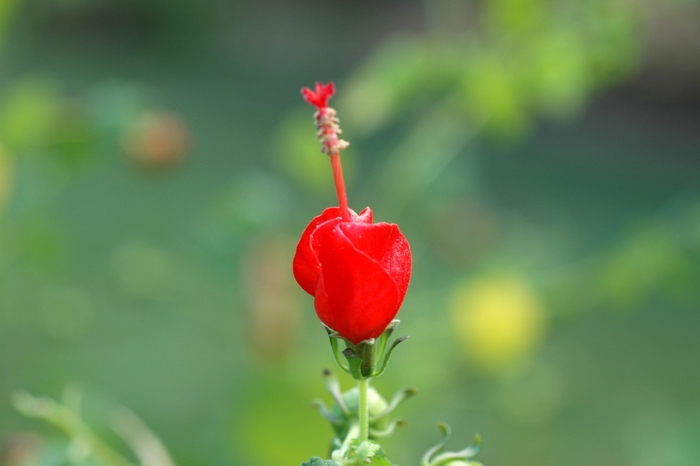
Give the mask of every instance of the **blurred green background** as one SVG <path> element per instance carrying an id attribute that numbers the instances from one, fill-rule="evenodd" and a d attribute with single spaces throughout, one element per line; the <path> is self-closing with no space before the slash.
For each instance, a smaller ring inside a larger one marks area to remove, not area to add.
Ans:
<path id="1" fill-rule="evenodd" d="M 26 419 L 11 406 L 16 390 L 59 398 L 66 387 L 82 387 L 84 418 L 120 452 L 127 446 L 109 432 L 110 414 L 119 404 L 131 409 L 158 434 L 178 465 L 291 465 L 327 452 L 332 430 L 308 402 L 325 399 L 320 370 L 335 367 L 325 334 L 314 315 L 312 301 L 294 283 L 290 265 L 296 240 L 309 219 L 335 202 L 330 169 L 315 140 L 311 108 L 302 102 L 299 89 L 333 79 L 340 91 L 334 100 L 350 149 L 343 154 L 351 207 L 372 206 L 377 220 L 398 223 L 413 247 L 414 272 L 398 331 L 413 337 L 398 349 L 387 372 L 375 384 L 387 398 L 402 386 L 417 386 L 420 394 L 399 409 L 408 424 L 385 443 L 391 460 L 408 466 L 438 440 L 437 420 L 453 426 L 455 450 L 479 431 L 486 445 L 477 459 L 488 465 L 694 466 L 700 462 L 700 3 L 690 0 L 412 0 L 370 1 L 0 0 L 0 463 L 7 466 L 91 464 L 75 452 L 77 443 L 37 420 Z"/>

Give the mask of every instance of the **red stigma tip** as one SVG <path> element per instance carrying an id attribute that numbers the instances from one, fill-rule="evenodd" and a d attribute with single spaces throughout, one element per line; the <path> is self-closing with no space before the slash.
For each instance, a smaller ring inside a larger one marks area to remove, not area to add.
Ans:
<path id="1" fill-rule="evenodd" d="M 323 83 L 317 81 L 315 88 L 315 92 L 306 87 L 302 88 L 301 92 L 305 100 L 310 104 L 318 108 L 319 110 L 327 107 L 328 101 L 335 93 L 335 88 L 333 82 L 330 82 L 324 85 Z"/>

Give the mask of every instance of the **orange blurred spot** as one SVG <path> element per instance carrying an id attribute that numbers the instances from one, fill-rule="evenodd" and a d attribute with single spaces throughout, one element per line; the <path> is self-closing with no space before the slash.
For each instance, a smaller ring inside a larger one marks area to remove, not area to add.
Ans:
<path id="1" fill-rule="evenodd" d="M 148 113 L 136 120 L 134 124 L 127 133 L 124 143 L 125 148 L 132 159 L 139 167 L 150 169 L 159 169 L 177 166 L 185 160 L 191 149 L 191 134 L 188 127 L 181 118 L 176 115 L 162 112 L 163 113 Z"/>

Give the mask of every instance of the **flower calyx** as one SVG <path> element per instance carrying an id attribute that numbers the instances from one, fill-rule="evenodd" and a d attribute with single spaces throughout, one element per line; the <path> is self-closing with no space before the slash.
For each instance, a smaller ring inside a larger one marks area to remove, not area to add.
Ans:
<path id="1" fill-rule="evenodd" d="M 378 337 L 364 340 L 356 344 L 347 339 L 337 332 L 325 325 L 332 350 L 337 363 L 343 370 L 351 375 L 354 379 L 359 380 L 380 376 L 385 370 L 396 346 L 406 340 L 409 336 L 403 336 L 396 339 L 387 348 L 387 342 L 400 322 L 398 319 L 394 319 Z M 341 351 L 338 344 L 338 340 L 344 340 L 346 348 Z"/>
<path id="2" fill-rule="evenodd" d="M 421 466 L 483 466 L 481 462 L 469 461 L 481 450 L 482 444 L 481 437 L 477 434 L 472 445 L 464 449 L 457 452 L 447 452 L 436 454 L 444 447 L 451 437 L 451 429 L 446 423 L 439 423 L 438 426 L 442 436 L 442 440 L 436 445 L 428 450 L 423 456 L 421 462 Z"/>

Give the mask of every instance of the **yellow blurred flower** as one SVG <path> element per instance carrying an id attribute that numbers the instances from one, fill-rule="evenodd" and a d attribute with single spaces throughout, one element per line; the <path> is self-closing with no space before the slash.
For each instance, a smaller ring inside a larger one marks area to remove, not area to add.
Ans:
<path id="1" fill-rule="evenodd" d="M 454 330 L 466 349 L 468 357 L 482 367 L 492 370 L 499 370 L 521 359 L 529 353 L 542 337 L 544 328 L 544 317 L 542 305 L 529 285 L 519 277 L 503 275 L 484 277 L 468 280 L 457 285 L 452 294 L 449 306 Z"/>

